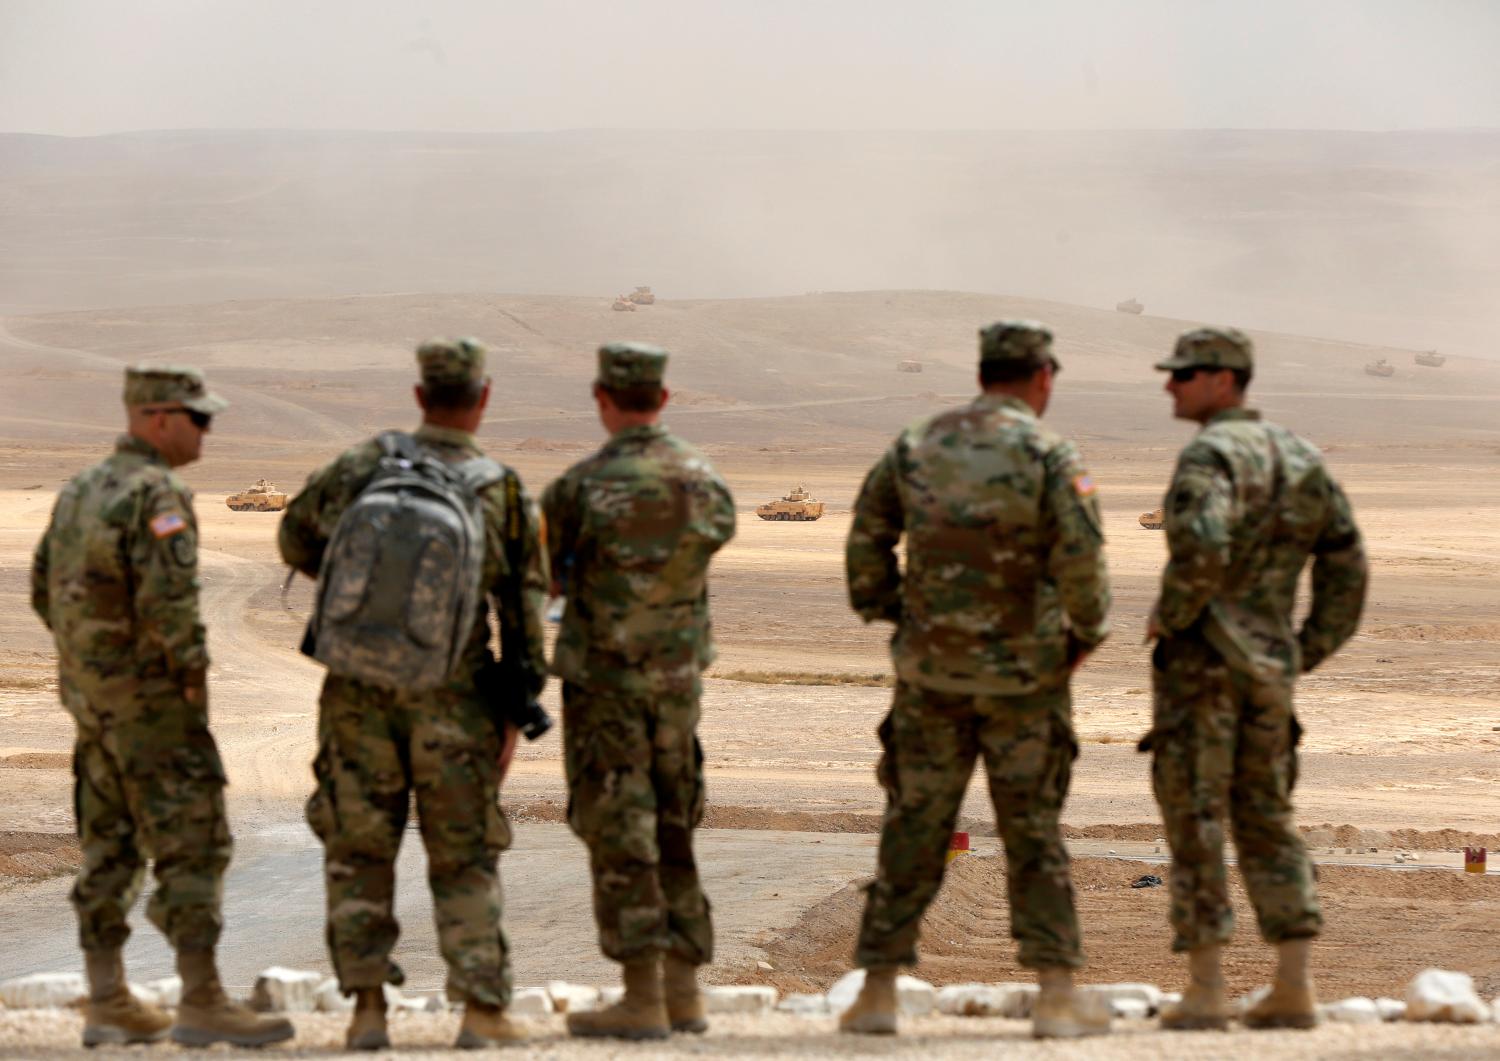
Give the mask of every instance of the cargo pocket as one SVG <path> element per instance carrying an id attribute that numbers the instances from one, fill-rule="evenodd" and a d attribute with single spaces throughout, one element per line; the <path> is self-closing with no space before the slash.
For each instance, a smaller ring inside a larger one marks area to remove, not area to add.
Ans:
<path id="1" fill-rule="evenodd" d="M 877 729 L 877 736 L 882 748 L 882 753 L 876 767 L 877 780 L 891 801 L 895 801 L 899 792 L 899 774 L 893 745 L 894 741 L 894 711 L 887 714 Z"/>
<path id="2" fill-rule="evenodd" d="M 313 763 L 313 771 L 315 778 L 315 789 L 305 804 L 305 818 L 315 835 L 321 840 L 326 841 L 336 828 L 336 806 L 333 786 L 330 780 L 328 761 L 332 753 L 326 742 L 320 744 Z"/>
<path id="3" fill-rule="evenodd" d="M 487 801 L 487 812 L 485 816 L 485 830 L 484 841 L 487 852 L 493 856 L 510 849 L 513 838 L 512 830 L 508 817 L 499 803 L 497 793 L 495 797 Z"/>
<path id="4" fill-rule="evenodd" d="M 693 828 L 698 827 L 704 819 L 706 811 L 706 783 L 704 773 L 704 755 L 700 741 L 695 734 L 693 738 L 693 761 L 692 794 L 689 807 L 689 825 Z"/>

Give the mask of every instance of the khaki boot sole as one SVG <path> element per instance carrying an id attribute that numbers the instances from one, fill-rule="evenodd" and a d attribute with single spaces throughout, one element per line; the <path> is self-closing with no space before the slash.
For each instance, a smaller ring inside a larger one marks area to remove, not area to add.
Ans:
<path id="1" fill-rule="evenodd" d="M 1247 1028 L 1258 1030 L 1279 1029 L 1289 1029 L 1308 1030 L 1316 1027 L 1318 1022 L 1316 1013 L 1293 1013 L 1255 1016 L 1247 1015 L 1242 1020 Z"/>
<path id="2" fill-rule="evenodd" d="M 570 1036 L 582 1038 L 613 1038 L 634 1041 L 662 1040 L 670 1037 L 670 1028 L 666 1026 L 637 1028 L 612 1028 L 576 1026 L 570 1023 L 567 1028 Z"/>
<path id="3" fill-rule="evenodd" d="M 134 1032 L 111 1025 L 86 1025 L 82 1034 L 82 1046 L 90 1048 L 102 1045 L 126 1045 L 158 1042 L 167 1037 L 170 1031 L 170 1025 L 155 1032 Z"/>
<path id="4" fill-rule="evenodd" d="M 346 1049 L 352 1051 L 362 1051 L 369 1052 L 389 1049 L 391 1044 L 388 1034 L 383 1030 L 369 1030 L 362 1032 L 356 1036 L 346 1037 Z"/>
<path id="5" fill-rule="evenodd" d="M 492 1049 L 523 1045 L 528 1042 L 527 1037 L 522 1037 L 502 1039 L 494 1039 L 480 1035 L 471 1031 L 465 1030 L 460 1032 L 454 1044 L 456 1049 L 472 1050 Z"/>
<path id="6" fill-rule="evenodd" d="M 675 1033 L 700 1034 L 706 1033 L 708 1029 L 708 1022 L 704 1018 L 696 1017 L 677 1021 L 671 1022 L 671 1031 Z"/>
<path id="7" fill-rule="evenodd" d="M 1039 1039 L 1072 1039 L 1105 1035 L 1109 1034 L 1110 1025 L 1063 1018 L 1036 1018 L 1033 1022 L 1032 1037 Z"/>
<path id="8" fill-rule="evenodd" d="M 1161 1029 L 1171 1031 L 1194 1031 L 1201 1030 L 1228 1031 L 1230 1022 L 1228 1016 L 1197 1015 L 1169 1016 L 1163 1015 L 1160 1020 Z"/>
<path id="9" fill-rule="evenodd" d="M 288 1021 L 282 1021 L 271 1025 L 262 1031 L 254 1033 L 237 1033 L 198 1027 L 176 1025 L 171 1030 L 171 1039 L 180 1045 L 189 1046 L 209 1046 L 219 1043 L 227 1043 L 237 1046 L 253 1047 L 266 1045 L 291 1039 L 296 1031 Z"/>
<path id="10" fill-rule="evenodd" d="M 853 1018 L 840 1020 L 839 1029 L 845 1033 L 871 1035 L 897 1035 L 897 1021 L 894 1014 L 862 1014 Z"/>

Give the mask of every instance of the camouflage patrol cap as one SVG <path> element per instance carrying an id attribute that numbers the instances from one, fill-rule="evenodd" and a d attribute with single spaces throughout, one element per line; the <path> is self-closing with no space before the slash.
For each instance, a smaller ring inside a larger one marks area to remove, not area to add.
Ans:
<path id="1" fill-rule="evenodd" d="M 460 386 L 481 382 L 486 379 L 486 348 L 479 340 L 471 338 L 434 338 L 421 344 L 416 352 L 422 384 L 428 387 L 441 387 Z"/>
<path id="2" fill-rule="evenodd" d="M 622 388 L 663 384 L 668 353 L 656 346 L 632 342 L 619 342 L 603 345 L 598 350 L 598 372 L 596 383 L 611 388 Z"/>
<path id="3" fill-rule="evenodd" d="M 1172 357 L 1154 364 L 1156 369 L 1166 371 L 1197 367 L 1229 369 L 1248 371 L 1253 370 L 1253 344 L 1247 335 L 1233 328 L 1203 327 L 1183 333 L 1177 340 Z"/>
<path id="4" fill-rule="evenodd" d="M 129 407 L 158 406 L 165 408 L 184 408 L 207 415 L 213 415 L 228 407 L 228 401 L 207 390 L 202 371 L 190 366 L 167 364 L 139 364 L 125 368 L 123 396 L 124 404 Z"/>
<path id="5" fill-rule="evenodd" d="M 1039 321 L 1012 319 L 998 321 L 979 330 L 979 362 L 1010 362 L 1040 366 L 1049 363 L 1056 367 L 1058 363 L 1052 352 L 1053 333 Z"/>

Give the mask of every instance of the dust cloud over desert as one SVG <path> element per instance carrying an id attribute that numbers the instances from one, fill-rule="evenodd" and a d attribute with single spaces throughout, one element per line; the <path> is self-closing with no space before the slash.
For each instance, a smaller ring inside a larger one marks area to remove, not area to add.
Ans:
<path id="1" fill-rule="evenodd" d="M 1291 79 L 1264 86 L 1276 107 L 1250 113 L 1252 63 L 1187 110 L 1185 81 L 1130 88 L 1123 39 L 1068 68 L 1086 89 L 1048 102 L 1032 58 L 992 109 L 1013 131 L 947 102 L 931 62 L 902 73 L 874 43 L 850 58 L 866 106 L 840 112 L 836 77 L 803 120 L 776 106 L 794 90 L 730 91 L 726 74 L 702 83 L 696 124 L 673 107 L 694 81 L 645 99 L 621 87 L 617 112 L 583 110 L 584 94 L 552 101 L 599 120 L 499 121 L 450 94 L 444 121 L 375 92 L 393 111 L 236 111 L 218 127 L 177 131 L 144 77 L 66 125 L 28 89 L 0 110 L 0 177 L 0 921 L 18 972 L 76 965 L 65 899 L 72 844 L 71 724 L 58 705 L 52 644 L 28 605 L 29 557 L 63 481 L 107 452 L 121 427 L 120 370 L 141 359 L 196 363 L 231 403 L 184 476 L 198 496 L 213 726 L 226 757 L 238 854 L 229 881 L 225 967 L 241 982 L 267 960 L 322 968 L 320 852 L 303 824 L 321 670 L 296 653 L 312 590 L 303 578 L 283 592 L 273 513 L 230 512 L 223 498 L 263 477 L 295 490 L 311 470 L 378 429 L 414 425 L 412 347 L 432 335 L 475 334 L 490 344 L 494 393 L 479 440 L 534 492 L 602 441 L 588 390 L 600 341 L 656 341 L 671 350 L 669 425 L 707 452 L 735 490 L 740 533 L 714 562 L 710 597 L 721 658 L 707 676 L 703 726 L 710 804 L 702 856 L 720 927 L 720 979 L 763 977 L 785 988 L 825 987 L 849 952 L 858 881 L 874 868 L 876 726 L 889 704 L 888 629 L 860 624 L 845 603 L 842 548 L 860 479 L 899 427 L 973 395 L 976 328 L 1000 317 L 1036 317 L 1054 328 L 1062 371 L 1048 422 L 1077 441 L 1099 487 L 1115 597 L 1114 634 L 1074 681 L 1079 757 L 1066 816 L 1099 978 L 1141 969 L 1171 981 L 1162 895 L 1127 888 L 1162 853 L 1146 758 L 1134 750 L 1150 719 L 1149 664 L 1140 640 L 1165 555 L 1164 536 L 1137 523 L 1159 500 L 1191 426 L 1172 421 L 1155 362 L 1182 330 L 1203 322 L 1244 326 L 1257 342 L 1253 403 L 1320 446 L 1350 495 L 1372 555 L 1371 596 L 1359 635 L 1298 689 L 1303 742 L 1297 808 L 1339 926 L 1316 960 L 1338 989 L 1394 992 L 1417 959 L 1446 960 L 1500 990 L 1494 889 L 1465 889 L 1455 849 L 1500 836 L 1500 357 L 1500 134 L 1435 71 L 1419 115 L 1350 64 L 1340 72 L 1386 110 L 1341 111 L 1310 97 L 1307 121 L 1347 118 L 1346 132 L 1292 127 Z M 567 830 L 557 733 L 522 749 L 505 791 L 518 841 L 502 863 L 518 981 L 612 977 L 589 924 L 586 858 Z M 1015 976 L 1001 893 L 985 791 L 974 785 L 962 812 L 981 852 L 934 909 L 933 979 Z M 442 84 L 473 54 L 442 3 L 428 24 L 375 7 L 381 46 Z M 417 989 L 442 984 L 414 842 L 402 861 L 402 962 Z M 635 75 L 671 50 L 638 29 L 596 30 L 574 40 L 580 57 L 614 52 Z M 828 508 L 816 523 L 761 522 L 753 508 L 801 483 Z M 1238 894 L 1244 942 L 1229 973 L 1237 987 L 1264 979 L 1269 967 Z M 132 971 L 167 971 L 161 941 L 145 928 L 131 939 Z M 31 21 L 0 53 L 15 85 L 19 39 L 42 50 L 51 40 Z M 781 71 L 808 100 L 811 46 L 802 42 Z M 644 283 L 658 301 L 616 312 L 613 297 Z M 227 116 L 236 97 L 206 73 L 205 96 Z M 1425 871 L 1395 870 L 1395 850 L 1421 850 Z M 880 68 L 932 113 L 878 85 Z M 957 49 L 954 84 L 982 80 Z M 333 58 L 330 83 L 352 79 L 348 58 Z M 161 86 L 189 86 L 165 56 Z M 1473 82 L 1468 50 L 1455 49 L 1452 67 Z M 1409 944 L 1401 957 L 1378 953 L 1392 933 Z M 1437 369 L 1413 361 L 1428 348 L 1448 355 Z M 1089 128 L 1111 92 L 1126 102 Z M 1148 50 L 1155 21 L 1128 38 Z M 842 132 L 807 126 L 843 114 Z"/>

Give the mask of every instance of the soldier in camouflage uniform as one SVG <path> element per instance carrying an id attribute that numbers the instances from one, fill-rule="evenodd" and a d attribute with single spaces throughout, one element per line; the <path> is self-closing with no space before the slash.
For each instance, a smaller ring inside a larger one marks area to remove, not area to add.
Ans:
<path id="1" fill-rule="evenodd" d="M 1038 970 L 1043 989 L 1033 1030 L 1040 1036 L 1074 1036 L 1108 1029 L 1072 990 L 1072 970 L 1084 964 L 1069 869 L 1059 821 L 1078 747 L 1071 722 L 1069 674 L 1106 636 L 1110 600 L 1095 487 L 1073 444 L 1041 425 L 1058 367 L 1049 330 L 1031 321 L 1001 321 L 980 331 L 980 396 L 968 405 L 918 421 L 903 431 L 867 476 L 858 498 L 847 545 L 847 576 L 852 607 L 865 621 L 888 620 L 897 624 L 892 650 L 898 680 L 892 708 L 878 730 L 883 750 L 877 775 L 887 794 L 876 879 L 871 883 L 855 957 L 867 973 L 861 996 L 840 1022 L 845 1031 L 890 1034 L 896 1030 L 894 981 L 898 967 L 915 963 L 920 918 L 941 885 L 951 834 L 977 757 L 983 759 L 1007 856 L 1012 927 L 1022 965 Z M 899 570 L 895 549 L 906 535 L 906 570 Z"/>
<path id="2" fill-rule="evenodd" d="M 31 583 L 33 607 L 56 638 L 61 699 L 75 722 L 75 812 L 84 861 L 71 896 L 78 918 L 90 987 L 83 1044 L 150 1042 L 167 1035 L 192 1046 L 222 1041 L 253 1046 L 291 1037 L 290 1023 L 260 1017 L 224 997 L 213 954 L 222 926 L 223 876 L 232 852 L 223 799 L 224 769 L 208 726 L 206 676 L 209 661 L 198 607 L 197 528 L 190 490 L 172 470 L 197 460 L 212 417 L 228 404 L 208 391 L 198 370 L 179 366 L 139 366 L 126 370 L 124 394 L 129 426 L 112 455 L 72 479 L 58 497 L 49 527 L 35 552 Z M 147 914 L 174 946 L 184 985 L 176 1025 L 158 1009 L 133 999 L 125 978 L 121 950 L 130 932 L 126 916 L 141 891 L 146 860 L 151 859 L 157 884 Z"/>
<path id="3" fill-rule="evenodd" d="M 1219 955 L 1234 930 L 1223 858 L 1223 823 L 1228 817 L 1262 935 L 1279 949 L 1280 964 L 1271 994 L 1245 1015 L 1251 1027 L 1312 1027 L 1317 1017 L 1308 965 L 1309 945 L 1322 926 L 1312 867 L 1291 819 L 1299 728 L 1291 703 L 1295 678 L 1328 658 L 1355 631 L 1366 590 L 1367 562 L 1348 502 L 1312 445 L 1243 406 L 1253 367 L 1251 340 L 1234 329 L 1202 328 L 1181 335 L 1172 357 L 1161 362 L 1176 416 L 1204 425 L 1181 454 L 1164 503 L 1169 558 L 1147 635 L 1157 640 L 1153 655 L 1154 724 L 1141 749 L 1154 751 L 1153 783 L 1172 850 L 1171 897 L 1172 948 L 1189 954 L 1191 980 L 1182 1003 L 1162 1014 L 1168 1028 L 1224 1028 L 1228 1019 Z M 1291 622 L 1298 577 L 1312 557 L 1312 607 L 1300 631 Z"/>
<path id="4" fill-rule="evenodd" d="M 307 820 L 324 845 L 329 947 L 342 990 L 355 996 L 356 1010 L 346 1040 L 351 1048 L 375 1049 L 388 1045 L 382 984 L 403 982 L 402 970 L 389 957 L 400 930 L 393 913 L 394 867 L 414 791 L 428 863 L 441 951 L 448 967 L 448 994 L 467 1003 L 458 1046 L 476 1048 L 525 1037 L 524 1027 L 505 1016 L 512 989 L 507 940 L 502 928 L 498 855 L 510 845 L 511 830 L 498 803 L 498 790 L 517 738 L 513 725 L 499 733 L 473 678 L 490 657 L 488 615 L 480 607 L 455 677 L 433 691 L 412 692 L 378 686 L 330 672 L 321 691 L 315 791 L 307 803 Z M 504 544 L 510 506 L 501 482 L 479 494 L 486 541 L 481 584 L 495 601 L 504 657 L 521 660 L 537 695 L 546 676 L 542 621 L 547 578 L 535 507 L 520 490 L 520 571 L 513 570 Z M 484 347 L 474 340 L 433 340 L 419 347 L 421 426 L 413 436 L 420 449 L 451 465 L 482 455 L 474 436 L 489 396 Z M 371 480 L 383 455 L 379 442 L 370 439 L 314 473 L 286 510 L 279 536 L 282 557 L 300 571 L 315 578 L 340 517 Z"/>
<path id="5" fill-rule="evenodd" d="M 734 506 L 729 490 L 704 457 L 657 422 L 669 392 L 663 383 L 667 354 L 654 347 L 622 342 L 601 347 L 593 393 L 602 423 L 612 436 L 596 454 L 572 467 L 546 490 L 543 502 L 556 591 L 568 601 L 551 668 L 563 681 L 566 769 L 570 793 L 569 824 L 588 846 L 594 883 L 594 905 L 604 954 L 622 963 L 625 995 L 620 1004 L 596 1013 L 569 1014 L 568 1027 L 573 1035 L 662 1038 L 671 1030 L 700 1032 L 706 1029 L 695 968 L 711 960 L 713 941 L 708 902 L 699 883 L 691 837 L 704 812 L 702 752 L 696 736 L 702 672 L 714 658 L 705 585 L 709 560 L 734 534 Z"/>

